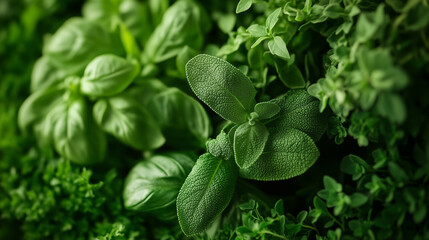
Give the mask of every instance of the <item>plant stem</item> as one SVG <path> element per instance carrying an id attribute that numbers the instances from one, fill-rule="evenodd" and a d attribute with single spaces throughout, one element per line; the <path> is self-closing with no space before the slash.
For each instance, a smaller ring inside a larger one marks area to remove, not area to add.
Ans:
<path id="1" fill-rule="evenodd" d="M 289 239 L 285 236 L 275 233 L 272 233 L 274 232 L 263 230 L 265 231 L 261 231 L 262 234 L 268 234 L 281 239 L 287 240 Z"/>

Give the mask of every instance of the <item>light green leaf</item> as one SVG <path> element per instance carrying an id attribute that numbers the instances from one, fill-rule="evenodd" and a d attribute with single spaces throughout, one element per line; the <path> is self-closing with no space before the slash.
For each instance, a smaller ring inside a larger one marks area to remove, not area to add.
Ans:
<path id="1" fill-rule="evenodd" d="M 127 177 L 124 184 L 124 191 L 123 193 L 124 205 L 125 209 L 148 213 L 161 220 L 172 220 L 177 217 L 176 208 L 176 199 L 182 185 L 195 163 L 196 159 L 182 153 L 175 153 L 174 152 L 161 155 L 155 155 L 138 163 L 132 168 Z"/>
<path id="2" fill-rule="evenodd" d="M 178 54 L 176 58 L 176 65 L 178 70 L 181 75 L 185 78 L 186 76 L 185 66 L 187 62 L 198 54 L 198 51 L 197 51 L 193 49 L 188 46 L 184 46 Z"/>
<path id="3" fill-rule="evenodd" d="M 277 23 L 278 21 L 279 16 L 281 13 L 281 8 L 278 8 L 272 12 L 267 18 L 266 23 L 266 27 L 269 32 L 271 32 L 271 31 Z"/>
<path id="4" fill-rule="evenodd" d="M 257 122 L 252 125 L 246 122 L 240 125 L 235 132 L 234 137 L 234 154 L 235 160 L 237 164 L 240 168 L 248 168 L 252 166 L 261 155 L 264 149 L 266 143 L 268 139 L 269 133 L 266 127 L 261 123 Z"/>
<path id="5" fill-rule="evenodd" d="M 223 131 L 217 135 L 216 139 L 212 139 L 206 142 L 207 150 L 207 152 L 211 154 L 216 157 L 220 157 L 221 159 L 228 160 L 232 158 L 233 156 L 233 152 L 232 143 L 230 140 L 229 136 Z"/>
<path id="6" fill-rule="evenodd" d="M 124 143 L 137 149 L 145 150 L 158 148 L 164 144 L 165 139 L 157 122 L 143 106 L 139 104 L 131 98 L 125 96 L 122 94 L 117 96 L 106 99 L 102 99 L 96 102 L 93 111 L 94 118 L 98 125 L 100 125 L 103 130 L 111 134 Z"/>
<path id="7" fill-rule="evenodd" d="M 339 3 L 330 3 L 324 10 L 323 14 L 328 17 L 334 19 L 336 19 L 344 15 L 345 15 L 345 10 L 341 7 Z"/>
<path id="8" fill-rule="evenodd" d="M 137 75 L 139 71 L 139 67 L 136 62 L 132 62 L 120 57 L 110 54 L 106 54 L 97 57 L 86 67 L 84 75 L 81 81 L 81 89 L 82 93 L 95 97 L 110 96 L 120 93 L 128 87 Z"/>
<path id="9" fill-rule="evenodd" d="M 230 33 L 233 29 L 235 25 L 236 21 L 236 15 L 232 13 L 228 14 L 220 14 L 220 15 L 217 21 L 219 28 L 225 33 Z"/>
<path id="10" fill-rule="evenodd" d="M 177 200 L 177 214 L 182 231 L 188 236 L 195 235 L 204 231 L 227 206 L 233 195 L 237 178 L 237 170 L 234 162 L 224 160 L 207 153 L 200 156 L 191 172 L 186 179 L 179 193 Z"/>
<path id="11" fill-rule="evenodd" d="M 252 6 L 252 0 L 240 0 L 236 8 L 236 14 L 246 11 Z"/>
<path id="12" fill-rule="evenodd" d="M 120 30 L 120 36 L 122 43 L 123 46 L 129 58 L 138 58 L 138 57 L 140 54 L 139 46 L 137 44 L 133 36 L 130 31 L 127 27 L 126 25 L 121 23 L 119 26 Z"/>
<path id="13" fill-rule="evenodd" d="M 393 123 L 397 123 L 399 124 L 405 121 L 407 113 L 406 107 L 405 104 L 400 96 L 396 94 L 390 93 L 382 93 L 379 97 L 375 107 L 376 107 L 376 111 L 382 116 L 387 118 L 388 119 Z"/>
<path id="14" fill-rule="evenodd" d="M 285 43 L 283 39 L 281 38 L 282 37 L 276 36 L 268 42 L 268 46 L 271 53 L 285 60 L 287 60 L 291 57 L 290 56 Z"/>
<path id="15" fill-rule="evenodd" d="M 300 175 L 313 165 L 319 156 L 319 152 L 313 140 L 306 134 L 294 128 L 269 128 L 269 138 L 266 144 L 264 151 L 257 161 L 250 167 L 245 169 L 240 169 L 240 173 L 242 177 L 261 181 L 274 181 L 288 179 Z"/>
<path id="16" fill-rule="evenodd" d="M 166 144 L 176 148 L 203 148 L 207 139 L 211 132 L 210 120 L 201 104 L 193 98 L 176 88 L 171 88 L 154 96 L 147 106 L 149 111 L 161 127 L 163 133 L 167 140 Z"/>
<path id="17" fill-rule="evenodd" d="M 31 77 L 31 92 L 41 91 L 50 87 L 58 85 L 63 81 L 65 77 L 65 73 L 56 66 L 53 62 L 53 60 L 47 57 L 40 57 L 36 62 L 33 69 Z"/>
<path id="18" fill-rule="evenodd" d="M 251 111 L 255 103 L 254 97 L 256 93 L 251 81 L 242 73 L 236 68 L 229 63 L 219 58 L 203 54 L 195 57 L 188 62 L 186 66 L 187 77 L 190 86 L 196 95 L 213 110 L 223 118 L 236 123 L 242 123 L 247 121 L 247 116 Z"/>
<path id="19" fill-rule="evenodd" d="M 51 110 L 44 121 L 44 132 L 47 138 L 52 138 L 54 143 L 55 148 L 61 156 L 74 162 L 80 164 L 89 164 L 97 162 L 103 159 L 106 151 L 106 138 L 104 133 L 97 126 L 91 116 L 84 99 L 79 97 L 75 98 L 71 97 L 68 101 L 58 105 Z"/>
<path id="20" fill-rule="evenodd" d="M 267 36 L 267 33 L 265 27 L 261 25 L 255 24 L 253 24 L 247 28 L 247 30 L 253 38 L 254 37 L 260 37 Z"/>
<path id="21" fill-rule="evenodd" d="M 272 102 L 260 102 L 255 105 L 254 111 L 259 115 L 259 119 L 263 120 L 264 119 L 269 119 L 273 117 L 279 113 L 281 109 L 280 108 L 278 105 Z"/>
<path id="22" fill-rule="evenodd" d="M 64 89 L 54 87 L 43 90 L 37 91 L 28 97 L 21 106 L 18 113 L 18 124 L 21 130 L 25 132 L 29 130 L 31 126 L 39 122 L 44 118 L 45 118 L 49 111 L 62 101 L 62 97 L 64 93 Z"/>
<path id="23" fill-rule="evenodd" d="M 51 58 L 58 67 L 65 70 L 69 74 L 79 74 L 91 60 L 97 56 L 102 54 L 109 53 L 120 54 L 122 49 L 114 47 L 114 41 L 112 36 L 101 26 L 93 22 L 79 18 L 71 18 L 65 22 L 49 40 L 44 46 L 43 51 L 44 56 Z"/>
<path id="24" fill-rule="evenodd" d="M 252 44 L 251 48 L 255 48 L 257 46 L 263 41 L 271 37 L 267 36 L 263 36 L 265 37 L 260 37 Z"/>

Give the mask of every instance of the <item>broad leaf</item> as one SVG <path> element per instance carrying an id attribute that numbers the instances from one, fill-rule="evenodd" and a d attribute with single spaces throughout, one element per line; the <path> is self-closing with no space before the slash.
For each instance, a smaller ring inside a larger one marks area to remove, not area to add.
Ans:
<path id="1" fill-rule="evenodd" d="M 59 85 L 64 79 L 65 73 L 56 67 L 56 66 L 53 62 L 53 60 L 47 57 L 40 57 L 36 62 L 33 69 L 31 77 L 31 92 L 39 91 L 55 86 Z"/>
<path id="2" fill-rule="evenodd" d="M 269 119 L 273 117 L 279 113 L 281 109 L 280 108 L 278 105 L 272 102 L 260 102 L 255 105 L 254 110 L 259 116 L 259 119 L 263 120 L 264 119 Z"/>
<path id="3" fill-rule="evenodd" d="M 134 148 L 144 150 L 157 148 L 163 145 L 165 141 L 160 128 L 158 124 L 148 111 L 131 98 L 129 98 L 121 94 L 114 97 L 97 101 L 93 110 L 94 117 L 96 121 L 101 127 L 105 131 L 113 135 L 118 139 L 126 144 L 131 146 Z"/>
<path id="4" fill-rule="evenodd" d="M 303 173 L 312 166 L 319 156 L 319 152 L 313 140 L 306 134 L 296 129 L 290 128 L 269 128 L 269 138 L 266 144 L 265 150 L 256 162 L 248 168 L 240 169 L 241 176 L 245 178 L 263 181 L 274 181 L 288 179 L 299 175 Z"/>
<path id="5" fill-rule="evenodd" d="M 171 88 L 154 96 L 152 99 L 147 105 L 149 111 L 160 126 L 169 146 L 173 146 L 177 148 L 203 148 L 211 132 L 210 120 L 201 104 L 193 98 L 176 88 Z"/>
<path id="6" fill-rule="evenodd" d="M 98 127 L 93 120 L 85 102 L 83 98 L 71 96 L 68 100 L 58 105 L 51 110 L 44 121 L 44 130 L 45 138 L 52 138 L 55 148 L 61 156 L 74 162 L 80 164 L 89 164 L 97 162 L 103 159 L 106 151 L 106 139 L 105 135 Z"/>
<path id="7" fill-rule="evenodd" d="M 62 97 L 64 93 L 64 89 L 54 87 L 44 90 L 36 91 L 31 96 L 27 98 L 21 106 L 18 113 L 18 124 L 21 130 L 25 132 L 34 124 L 45 118 L 49 111 L 60 102 L 62 102 Z"/>
<path id="8" fill-rule="evenodd" d="M 240 168 L 248 168 L 252 166 L 263 152 L 266 143 L 268 139 L 269 133 L 266 127 L 262 123 L 256 122 L 253 126 L 246 122 L 240 125 L 235 132 L 234 137 L 234 154 L 235 160 L 237 164 Z"/>
<path id="9" fill-rule="evenodd" d="M 139 67 L 136 62 L 132 62 L 120 57 L 110 54 L 106 54 L 97 57 L 89 63 L 85 70 L 84 76 L 82 77 L 81 84 L 81 91 L 85 94 L 96 97 L 107 96 L 111 96 L 121 92 L 130 85 L 133 80 L 137 75 L 139 71 Z"/>
<path id="10" fill-rule="evenodd" d="M 188 236 L 195 235 L 204 231 L 227 206 L 231 199 L 235 189 L 235 185 L 237 178 L 237 170 L 234 162 L 224 160 L 207 153 L 200 156 L 191 172 L 186 179 L 179 193 L 177 200 L 177 213 L 180 225 L 184 233 Z"/>
<path id="11" fill-rule="evenodd" d="M 138 163 L 132 168 L 125 181 L 123 196 L 125 208 L 131 210 L 150 213 L 157 218 L 163 220 L 171 220 L 177 217 L 176 208 L 176 199 L 182 185 L 196 161 L 189 156 L 181 153 L 168 153 L 161 155 L 155 155 Z"/>
<path id="12" fill-rule="evenodd" d="M 246 121 L 248 113 L 253 109 L 254 104 L 254 97 L 256 93 L 251 81 L 242 73 L 236 68 L 229 63 L 219 58 L 203 54 L 195 57 L 188 62 L 186 66 L 186 71 L 189 84 L 197 96 L 219 115 L 226 119 L 236 123 L 242 123 Z"/>

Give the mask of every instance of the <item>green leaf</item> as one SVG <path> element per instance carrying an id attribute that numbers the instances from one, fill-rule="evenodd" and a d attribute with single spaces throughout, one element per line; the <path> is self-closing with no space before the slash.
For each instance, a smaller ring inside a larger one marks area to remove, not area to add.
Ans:
<path id="1" fill-rule="evenodd" d="M 235 25 L 236 21 L 236 15 L 231 13 L 232 14 L 221 14 L 217 21 L 218 23 L 219 28 L 225 33 L 230 33 L 233 29 Z"/>
<path id="2" fill-rule="evenodd" d="M 282 109 L 281 110 L 273 121 L 266 127 L 268 128 L 272 127 L 281 128 L 295 128 L 307 134 L 315 141 L 319 140 L 327 128 L 327 118 L 325 114 L 319 113 L 318 109 L 319 101 L 315 98 L 311 96 L 304 90 L 290 90 L 283 98 L 279 99 L 270 100 Z"/>
<path id="3" fill-rule="evenodd" d="M 156 28 L 148 40 L 143 52 L 143 62 L 157 63 L 165 61 L 176 56 L 185 45 L 187 45 L 194 49 L 201 49 L 203 42 L 203 37 L 204 23 L 202 20 L 206 14 L 197 4 L 192 1 L 178 1 L 171 5 L 163 16 L 161 23 Z"/>
<path id="4" fill-rule="evenodd" d="M 106 54 L 97 57 L 89 63 L 85 70 L 84 76 L 82 77 L 81 84 L 81 92 L 90 96 L 99 97 L 116 95 L 124 90 L 128 87 L 137 75 L 139 71 L 139 67 L 137 63 L 128 61 L 120 57 L 110 54 Z"/>
<path id="5" fill-rule="evenodd" d="M 236 8 L 236 14 L 246 11 L 252 6 L 252 0 L 240 0 Z"/>
<path id="6" fill-rule="evenodd" d="M 131 98 L 125 96 L 122 94 L 117 96 L 106 99 L 102 99 L 96 102 L 93 111 L 94 118 L 98 125 L 100 125 L 103 130 L 111 134 L 124 143 L 137 149 L 145 150 L 158 148 L 164 144 L 165 139 L 157 122 L 150 114 L 148 111 Z"/>
<path id="7" fill-rule="evenodd" d="M 257 122 L 252 125 L 246 122 L 240 125 L 235 132 L 234 137 L 234 154 L 235 160 L 237 164 L 240 168 L 248 168 L 253 165 L 262 153 L 264 149 L 266 143 L 268 139 L 269 133 L 266 127 L 261 123 Z"/>
<path id="8" fill-rule="evenodd" d="M 140 56 L 140 51 L 138 46 L 133 36 L 130 31 L 127 27 L 126 25 L 121 23 L 119 26 L 120 32 L 120 36 L 122 43 L 123 46 L 129 58 L 138 58 L 139 54 Z"/>
<path id="9" fill-rule="evenodd" d="M 188 62 L 186 66 L 187 77 L 190 86 L 196 95 L 213 110 L 223 118 L 238 124 L 247 121 L 247 116 L 251 111 L 255 103 L 254 97 L 256 93 L 251 81 L 242 73 L 236 68 L 229 63 L 219 58 L 203 54 L 195 57 Z"/>
<path id="10" fill-rule="evenodd" d="M 277 24 L 279 16 L 281 12 L 281 8 L 278 8 L 275 10 L 267 17 L 266 22 L 266 28 L 270 33 L 276 24 Z"/>
<path id="11" fill-rule="evenodd" d="M 334 19 L 336 19 L 346 14 L 344 10 L 340 5 L 339 3 L 330 3 L 324 10 L 323 14 L 328 17 Z"/>
<path id="12" fill-rule="evenodd" d="M 353 193 L 350 197 L 351 203 L 350 201 L 350 206 L 353 207 L 359 207 L 366 203 L 369 197 L 361 193 Z"/>
<path id="13" fill-rule="evenodd" d="M 176 64 L 177 68 L 180 73 L 184 78 L 186 77 L 186 73 L 185 68 L 187 62 L 198 54 L 198 52 L 188 46 L 184 46 L 178 54 L 176 58 Z"/>
<path id="14" fill-rule="evenodd" d="M 255 48 L 257 46 L 263 41 L 270 38 L 269 36 L 263 36 L 265 37 L 260 37 L 252 44 L 251 48 Z"/>
<path id="15" fill-rule="evenodd" d="M 342 185 L 339 183 L 334 179 L 328 176 L 324 176 L 323 181 L 325 189 L 331 191 L 337 192 L 341 192 L 342 190 Z"/>
<path id="16" fill-rule="evenodd" d="M 90 111 L 87 108 L 86 101 L 82 98 L 72 98 L 68 100 L 68 101 L 58 105 L 53 109 L 49 113 L 44 121 L 45 136 L 49 138 L 52 138 L 56 149 L 61 156 L 74 162 L 80 164 L 89 164 L 97 162 L 103 159 L 106 151 L 106 138 L 104 133 L 100 130 L 91 117 Z"/>
<path id="17" fill-rule="evenodd" d="M 268 42 L 268 46 L 271 53 L 285 60 L 287 60 L 291 57 L 290 56 L 285 43 L 283 39 L 281 38 L 282 37 L 276 36 Z"/>
<path id="18" fill-rule="evenodd" d="M 280 79 L 283 83 L 287 87 L 292 89 L 303 88 L 306 86 L 306 82 L 302 75 L 300 70 L 299 69 L 295 64 L 289 65 L 285 62 L 281 61 L 281 62 L 285 64 L 281 65 L 280 66 L 280 61 L 275 61 L 275 66 Z"/>
<path id="19" fill-rule="evenodd" d="M 91 60 L 97 56 L 102 54 L 109 53 L 120 54 L 120 48 L 114 47 L 114 41 L 112 36 L 99 25 L 93 22 L 79 18 L 71 18 L 63 24 L 44 46 L 43 51 L 44 56 L 51 58 L 58 67 L 65 70 L 69 74 L 73 74 L 80 73 Z"/>
<path id="20" fill-rule="evenodd" d="M 54 87 L 43 90 L 37 91 L 31 95 L 24 101 L 19 110 L 18 115 L 18 125 L 22 131 L 27 132 L 30 128 L 30 127 L 39 122 L 44 118 L 45 118 L 49 111 L 57 105 L 57 104 L 63 102 L 62 97 L 64 93 L 64 89 Z"/>
<path id="21" fill-rule="evenodd" d="M 278 105 L 272 102 L 260 102 L 255 105 L 254 110 L 259 116 L 259 119 L 263 120 L 264 119 L 269 119 L 273 117 L 279 113 L 281 109 L 280 108 Z"/>
<path id="22" fill-rule="evenodd" d="M 262 37 L 267 36 L 267 33 L 265 27 L 261 25 L 255 24 L 253 24 L 247 28 L 248 33 L 249 32 L 252 37 Z"/>
<path id="23" fill-rule="evenodd" d="M 290 128 L 270 128 L 267 126 L 269 130 L 269 138 L 266 144 L 264 151 L 257 161 L 250 167 L 245 169 L 240 169 L 240 173 L 242 177 L 261 181 L 275 181 L 287 179 L 297 176 L 303 173 L 312 166 L 319 156 L 319 152 L 313 140 L 306 134 L 296 129 Z"/>
<path id="24" fill-rule="evenodd" d="M 233 156 L 233 152 L 232 143 L 230 140 L 229 136 L 223 131 L 222 131 L 217 135 L 216 139 L 212 139 L 206 142 L 207 150 L 207 152 L 213 155 L 213 156 L 218 157 L 225 160 L 230 160 Z"/>
<path id="25" fill-rule="evenodd" d="M 400 96 L 396 94 L 390 93 L 382 93 L 380 95 L 375 107 L 376 107 L 377 112 L 382 116 L 387 118 L 388 119 L 393 123 L 397 123 L 399 124 L 404 122 L 406 118 L 406 113 L 407 113 L 405 104 Z"/>
<path id="26" fill-rule="evenodd" d="M 227 206 L 231 199 L 234 192 L 237 179 L 237 170 L 234 161 L 226 161 L 220 158 L 215 157 L 208 153 L 200 156 L 191 172 L 186 179 L 179 193 L 177 200 L 177 214 L 182 231 L 188 236 L 195 235 L 204 231 Z"/>
<path id="27" fill-rule="evenodd" d="M 147 108 L 161 128 L 163 133 L 167 140 L 166 144 L 173 147 L 182 149 L 185 148 L 203 148 L 211 132 L 210 120 L 201 104 L 193 98 L 176 88 L 171 88 L 154 96 L 147 105 Z"/>
<path id="28" fill-rule="evenodd" d="M 31 77 L 31 92 L 41 91 L 50 87 L 59 85 L 63 81 L 65 77 L 65 73 L 58 68 L 54 63 L 53 60 L 47 57 L 40 57 L 36 62 L 33 69 Z"/>
<path id="29" fill-rule="evenodd" d="M 132 168 L 127 177 L 124 184 L 124 193 L 123 191 L 124 207 L 127 209 L 141 212 L 150 213 L 157 218 L 163 220 L 172 220 L 177 217 L 176 208 L 176 199 L 182 185 L 195 163 L 196 160 L 185 154 L 173 152 L 161 155 L 155 155 L 138 163 Z"/>

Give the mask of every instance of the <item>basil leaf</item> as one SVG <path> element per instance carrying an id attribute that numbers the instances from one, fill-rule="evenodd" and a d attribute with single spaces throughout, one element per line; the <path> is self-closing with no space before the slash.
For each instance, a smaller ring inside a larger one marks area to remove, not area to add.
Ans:
<path id="1" fill-rule="evenodd" d="M 98 125 L 100 125 L 103 130 L 111 134 L 124 143 L 137 149 L 145 150 L 158 148 L 164 144 L 165 140 L 158 124 L 148 111 L 132 99 L 121 94 L 112 98 L 98 100 L 94 106 L 93 112 L 94 118 Z"/>
<path id="2" fill-rule="evenodd" d="M 31 77 L 31 92 L 41 91 L 50 87 L 59 85 L 65 77 L 65 73 L 56 67 L 56 66 L 53 62 L 53 60 L 47 57 L 40 57 L 36 62 L 33 69 Z"/>
<path id="3" fill-rule="evenodd" d="M 282 37 L 276 36 L 268 42 L 268 47 L 271 53 L 285 60 L 289 59 L 290 57 L 290 56 L 285 43 L 283 39 L 281 38 Z"/>
<path id="4" fill-rule="evenodd" d="M 80 73 L 91 60 L 97 56 L 106 53 L 121 53 L 120 49 L 114 47 L 114 42 L 112 36 L 99 25 L 93 22 L 79 18 L 72 18 L 63 24 L 44 46 L 43 50 L 43 54 L 53 59 L 55 64 L 60 68 L 65 70 L 69 74 L 75 74 Z"/>
<path id="5" fill-rule="evenodd" d="M 299 175 L 303 173 L 312 166 L 319 156 L 319 152 L 313 140 L 306 134 L 296 129 L 290 128 L 269 128 L 269 138 L 266 144 L 264 152 L 262 154 L 256 162 L 248 168 L 240 169 L 240 175 L 245 178 L 263 181 L 274 181 L 288 179 Z"/>
<path id="6" fill-rule="evenodd" d="M 238 4 L 237 5 L 236 10 L 236 14 L 246 11 L 252 6 L 252 0 L 240 0 Z"/>
<path id="7" fill-rule="evenodd" d="M 103 159 L 106 151 L 106 138 L 104 133 L 100 130 L 91 117 L 85 101 L 83 98 L 71 96 L 69 100 L 57 105 L 48 115 L 44 123 L 44 131 L 46 138 L 52 138 L 55 148 L 61 156 L 74 162 L 80 164 L 89 164 L 97 162 Z"/>
<path id="8" fill-rule="evenodd" d="M 203 148 L 207 139 L 211 132 L 211 128 L 210 121 L 204 109 L 198 101 L 179 90 L 175 88 L 171 88 L 154 96 L 147 106 L 149 111 L 161 127 L 162 131 L 166 138 L 168 146 L 173 146 L 177 148 Z"/>
<path id="9" fill-rule="evenodd" d="M 133 80 L 137 75 L 139 71 L 139 67 L 137 63 L 129 61 L 123 58 L 110 54 L 106 54 L 97 57 L 89 63 L 85 70 L 84 76 L 82 77 L 81 84 L 81 89 L 82 93 L 95 97 L 110 96 L 117 94 L 121 92 L 130 85 Z"/>
<path id="10" fill-rule="evenodd" d="M 187 62 L 198 54 L 199 53 L 195 50 L 187 46 L 184 46 L 178 54 L 176 58 L 176 65 L 180 75 L 186 78 L 186 75 L 185 66 Z"/>
<path id="11" fill-rule="evenodd" d="M 208 153 L 200 156 L 191 172 L 186 179 L 179 193 L 177 200 L 177 214 L 182 231 L 188 236 L 195 235 L 204 231 L 227 206 L 231 199 L 234 192 L 237 178 L 237 170 L 234 161 L 226 161 L 220 158 L 215 157 Z"/>
<path id="12" fill-rule="evenodd" d="M 131 97 L 139 103 L 148 108 L 149 103 L 153 98 L 156 95 L 164 91 L 168 90 L 168 87 L 158 79 L 146 79 L 142 81 L 137 81 L 136 85 L 126 90 L 123 94 Z"/>
<path id="13" fill-rule="evenodd" d="M 280 108 L 278 105 L 272 102 L 260 102 L 255 105 L 254 110 L 259 116 L 259 119 L 263 120 L 264 119 L 268 119 L 273 117 L 279 113 L 281 109 Z"/>
<path id="14" fill-rule="evenodd" d="M 202 47 L 203 39 L 203 32 L 201 24 L 204 24 L 200 21 L 206 13 L 197 5 L 191 1 L 178 1 L 170 6 L 164 15 L 161 23 L 156 28 L 150 37 L 145 47 L 143 58 L 146 61 L 153 63 L 157 63 L 165 61 L 176 56 L 185 45 L 195 49 L 199 49 Z"/>
<path id="15" fill-rule="evenodd" d="M 18 115 L 18 125 L 22 131 L 27 132 L 33 124 L 35 124 L 45 118 L 49 111 L 55 106 L 62 101 L 62 97 L 64 93 L 64 89 L 54 87 L 43 90 L 37 91 L 31 95 L 24 101 L 19 110 Z"/>
<path id="16" fill-rule="evenodd" d="M 262 123 L 256 122 L 253 126 L 246 122 L 240 125 L 235 132 L 234 137 L 234 154 L 235 160 L 237 164 L 240 168 L 248 168 L 254 164 L 262 153 L 264 149 L 266 143 L 268 139 L 269 133 L 266 127 Z"/>
<path id="17" fill-rule="evenodd" d="M 195 163 L 196 156 L 194 159 L 187 155 L 182 153 L 166 153 L 168 154 L 155 155 L 138 163 L 132 168 L 127 177 L 124 184 L 124 189 L 123 196 L 125 209 L 148 213 L 150 213 L 155 217 L 162 220 L 172 220 L 177 217 L 176 208 L 176 199 L 182 185 Z"/>
<path id="18" fill-rule="evenodd" d="M 321 114 L 318 110 L 319 101 L 315 98 L 311 96 L 304 90 L 290 90 L 283 98 L 279 99 L 270 100 L 282 109 L 281 110 L 276 117 L 276 120 L 270 122 L 267 128 L 274 127 L 279 128 L 295 128 L 307 134 L 315 141 L 319 140 L 327 128 L 327 119 L 326 114 Z"/>
<path id="19" fill-rule="evenodd" d="M 187 79 L 192 89 L 199 98 L 218 114 L 222 117 L 235 123 L 242 123 L 246 121 L 248 113 L 250 113 L 254 105 L 254 97 L 256 93 L 251 81 L 242 73 L 236 68 L 229 63 L 219 58 L 203 54 L 195 57 L 188 62 L 186 66 Z"/>
<path id="20" fill-rule="evenodd" d="M 208 152 L 214 156 L 222 159 L 227 160 L 231 159 L 233 155 L 232 143 L 230 140 L 228 135 L 223 131 L 217 135 L 216 139 L 212 139 L 206 142 L 207 149 L 207 153 Z"/>

